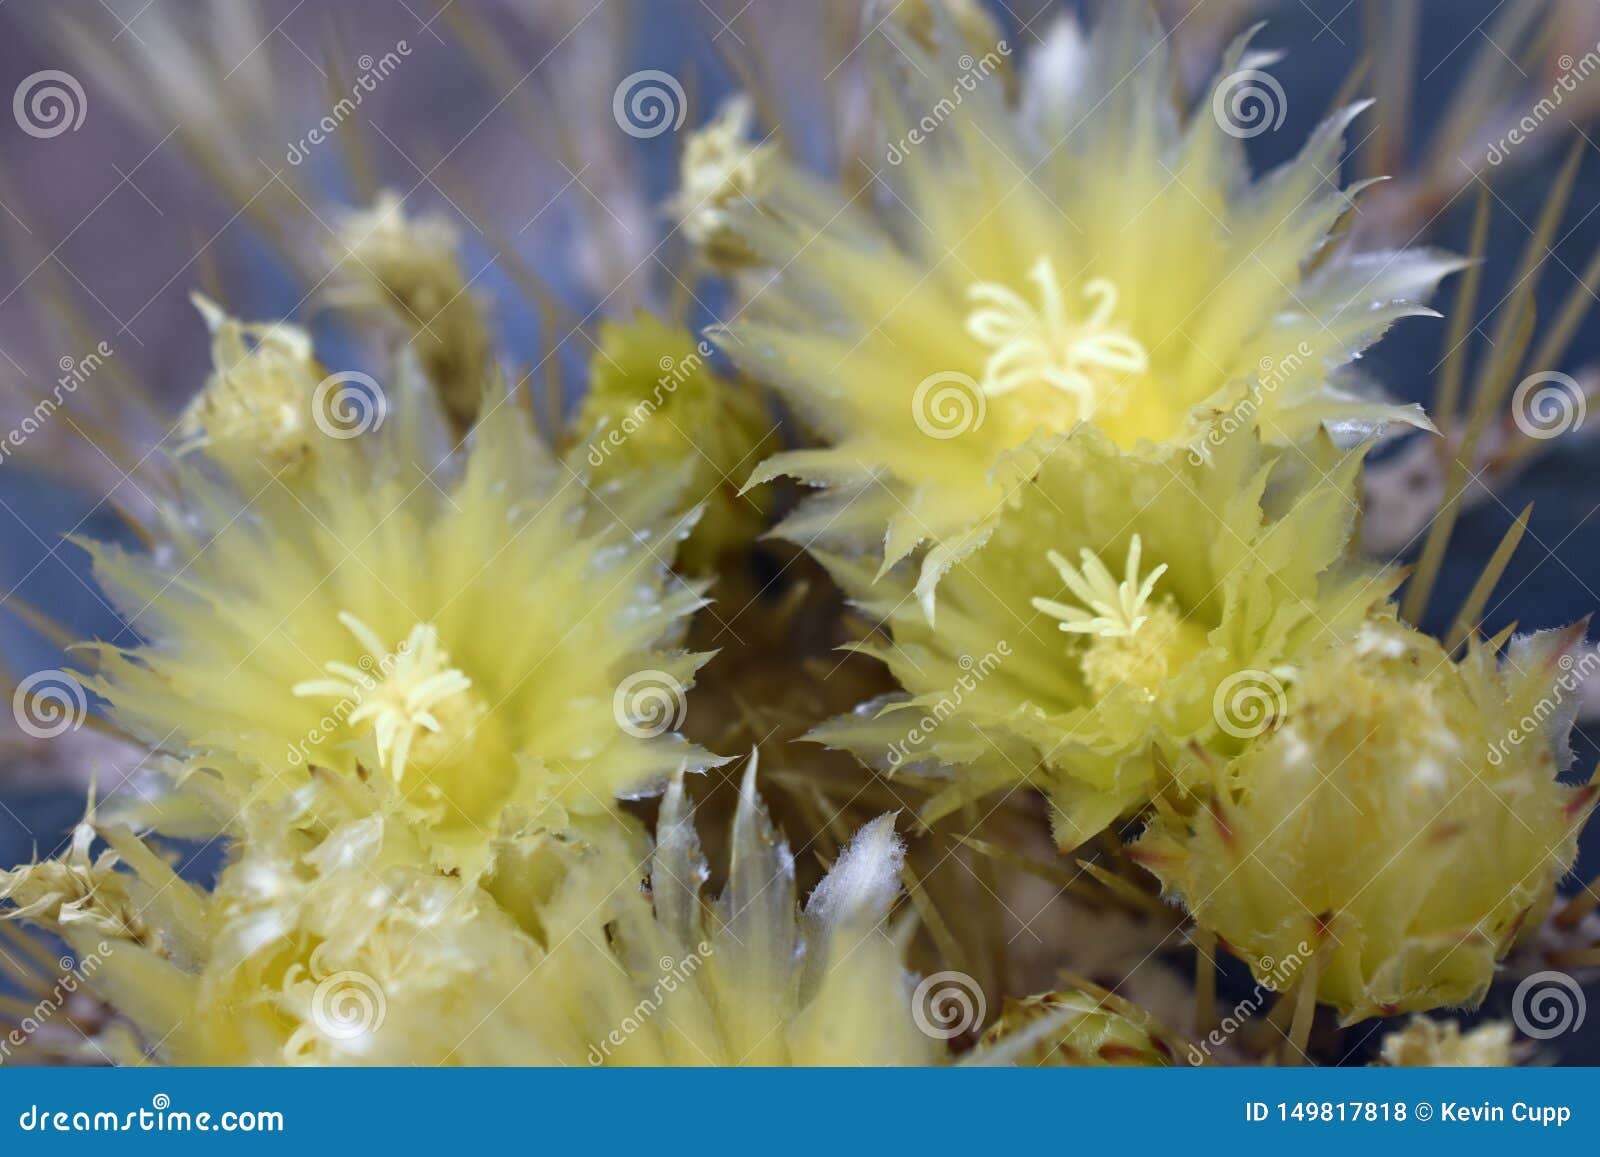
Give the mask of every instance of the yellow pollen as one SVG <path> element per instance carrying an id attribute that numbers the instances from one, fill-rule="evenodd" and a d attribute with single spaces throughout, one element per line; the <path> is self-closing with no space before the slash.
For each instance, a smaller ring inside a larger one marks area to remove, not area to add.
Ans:
<path id="1" fill-rule="evenodd" d="M 434 765 L 448 756 L 474 730 L 486 711 L 469 693 L 472 681 L 452 664 L 439 642 L 437 628 L 429 622 L 413 625 L 406 639 L 390 653 L 377 633 L 355 616 L 342 611 L 338 618 L 367 651 L 356 666 L 336 661 L 324 664 L 330 678 L 299 683 L 291 689 L 296 696 L 325 696 L 356 704 L 345 720 L 352 728 L 370 722 L 380 762 L 399 784 L 409 764 Z"/>
<path id="2" fill-rule="evenodd" d="M 1146 699 L 1152 699 L 1174 670 L 1188 655 L 1198 651 L 1199 645 L 1193 638 L 1194 630 L 1181 619 L 1170 598 L 1149 606 L 1147 620 L 1137 634 L 1093 637 L 1079 657 L 1079 665 L 1089 689 L 1097 698 L 1103 698 L 1120 687 L 1134 688 L 1144 693 Z"/>
<path id="3" fill-rule="evenodd" d="M 973 306 L 965 322 L 969 335 L 992 351 L 984 366 L 983 389 L 989 396 L 999 396 L 1041 382 L 1068 396 L 1075 403 L 1077 421 L 1091 417 L 1108 379 L 1147 370 L 1149 357 L 1142 345 L 1113 324 L 1119 295 L 1113 283 L 1103 278 L 1092 279 L 1083 286 L 1082 295 L 1094 304 L 1085 318 L 1069 318 L 1062 290 L 1050 258 L 1041 256 L 1028 274 L 1039 290 L 1038 308 L 1010 288 L 994 282 L 980 282 L 969 288 L 968 297 Z"/>

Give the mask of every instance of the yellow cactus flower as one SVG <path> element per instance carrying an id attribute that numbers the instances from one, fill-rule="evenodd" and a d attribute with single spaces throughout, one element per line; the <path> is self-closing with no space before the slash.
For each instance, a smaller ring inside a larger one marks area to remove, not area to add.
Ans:
<path id="1" fill-rule="evenodd" d="M 686 691 L 705 656 L 677 651 L 689 615 L 704 603 L 699 586 L 672 575 L 673 551 L 695 521 L 680 510 L 684 471 L 634 476 L 591 493 L 580 476 L 543 449 L 516 403 L 498 404 L 458 454 L 427 392 L 402 376 L 384 406 L 368 410 L 368 428 L 288 488 L 271 480 L 247 495 L 180 464 L 188 506 L 166 510 L 161 550 L 148 554 L 91 544 L 96 576 L 147 642 L 93 645 L 100 671 L 89 681 L 125 728 L 197 769 L 184 783 L 224 824 L 246 798 L 282 796 L 318 765 L 351 775 L 380 772 L 436 841 L 431 854 L 444 866 L 481 870 L 502 827 L 562 822 L 563 813 L 604 814 L 620 795 L 657 790 L 683 761 L 700 768 L 715 760 L 678 737 Z"/>
<path id="2" fill-rule="evenodd" d="M 728 884 L 716 904 L 700 898 L 707 872 L 680 774 L 665 794 L 655 849 L 632 819 L 598 820 L 560 837 L 526 840 L 514 869 L 485 885 L 427 868 L 426 835 L 402 815 L 375 807 L 368 786 L 321 773 L 288 797 L 246 809 L 235 854 L 210 895 L 195 893 L 128 831 L 108 833 L 138 862 L 130 872 L 102 864 L 105 879 L 144 898 L 151 920 L 181 951 L 123 936 L 107 949 L 90 985 L 129 1018 L 160 1064 L 640 1064 L 813 1065 L 934 1063 L 947 1055 L 942 1035 L 920 1028 L 902 958 L 908 930 L 885 925 L 898 894 L 902 849 L 887 815 L 861 829 L 800 911 L 796 909 L 793 858 L 757 796 L 752 757 L 733 825 Z M 57 926 L 37 904 L 7 915 Z M 305 829 L 314 813 L 323 833 Z"/>
<path id="3" fill-rule="evenodd" d="M 983 61 L 931 54 L 890 27 L 884 30 L 909 61 L 900 92 L 885 83 L 881 114 L 892 142 L 882 178 L 894 195 L 850 200 L 793 167 L 768 176 L 761 193 L 725 208 L 724 221 L 769 270 L 751 271 L 749 301 L 721 333 L 728 353 L 750 375 L 775 385 L 824 445 L 775 455 L 754 474 L 753 482 L 788 474 L 825 489 L 784 526 L 794 541 L 881 554 L 886 568 L 928 542 L 924 587 L 984 538 L 1010 494 L 1003 457 L 1032 438 L 1090 422 L 1125 450 L 1178 441 L 1208 454 L 1220 415 L 1262 427 L 1269 443 L 1291 444 L 1326 423 L 1349 435 L 1390 419 L 1428 426 L 1418 407 L 1383 404 L 1336 376 L 1399 317 L 1433 313 L 1422 304 L 1457 261 L 1431 252 L 1357 252 L 1337 232 L 1355 193 L 1334 185 L 1345 130 L 1361 106 L 1346 109 L 1318 128 L 1296 160 L 1252 184 L 1238 132 L 1210 100 L 1195 109 L 1174 107 L 1175 68 L 1160 30 L 1137 4 L 1115 6 L 1081 56 L 1083 70 L 1051 116 L 1061 130 L 1044 138 L 1007 108 Z M 1232 84 L 1246 47 L 1242 39 L 1229 54 L 1213 90 Z"/>
<path id="4" fill-rule="evenodd" d="M 740 494 L 740 486 L 752 463 L 770 451 L 776 426 L 751 386 L 722 379 L 710 363 L 712 348 L 683 330 L 642 313 L 628 323 L 604 322 L 598 328 L 596 353 L 591 362 L 588 392 L 572 424 L 573 455 L 589 464 L 591 481 L 601 485 L 647 469 L 686 468 L 689 498 L 704 505 L 704 514 L 679 555 L 688 572 L 707 572 L 721 551 L 747 547 L 765 527 L 767 504 L 759 493 Z"/>
<path id="5" fill-rule="evenodd" d="M 983 1035 L 975 1063 L 1010 1063 L 1033 1066 L 1062 1066 L 1157 1067 L 1182 1065 L 1186 1054 L 1197 1051 L 1161 1025 L 1146 1010 L 1102 988 L 1086 982 L 1073 988 L 1007 1001 L 998 1020 Z"/>
<path id="6" fill-rule="evenodd" d="M 1388 1034 L 1382 1042 L 1381 1059 L 1383 1064 L 1398 1067 L 1511 1067 L 1517 1062 L 1513 1053 L 1514 1027 L 1508 1022 L 1488 1022 L 1464 1033 L 1456 1021 L 1437 1021 L 1417 1015 L 1403 1029 Z"/>
<path id="7" fill-rule="evenodd" d="M 300 327 L 284 322 L 248 324 L 230 317 L 214 303 L 197 293 L 192 300 L 211 330 L 213 370 L 202 391 L 186 407 L 179 422 L 180 453 L 203 448 L 209 456 L 237 473 L 259 467 L 269 473 L 294 471 L 317 444 L 325 442 L 313 427 L 316 392 L 327 373 L 313 355 L 310 335 Z"/>
<path id="8" fill-rule="evenodd" d="M 558 1063 L 545 1026 L 560 1015 L 539 1003 L 533 978 L 544 952 L 480 886 L 427 867 L 426 843 L 402 817 L 376 813 L 353 819 L 326 796 L 330 786 L 323 783 L 245 814 L 238 853 L 198 909 L 205 947 L 190 959 L 162 959 L 122 950 L 111 953 L 94 982 L 132 1020 L 160 1063 L 193 1065 Z M 321 839 L 303 831 L 308 805 L 327 825 Z"/>
<path id="9" fill-rule="evenodd" d="M 1322 945 L 1316 965 L 1318 996 L 1350 1023 L 1363 1017 L 1478 1004 L 1519 930 L 1540 922 L 1557 882 L 1574 862 L 1577 835 L 1594 803 L 1597 786 L 1569 787 L 1557 780 L 1569 757 L 1565 744 L 1575 702 L 1568 649 L 1575 640 L 1572 632 L 1549 632 L 1513 641 L 1502 664 L 1488 645 L 1476 644 L 1458 665 L 1435 640 L 1392 621 L 1376 620 L 1348 643 L 1307 662 L 1293 686 L 1288 720 L 1230 765 L 1216 764 L 1213 796 L 1188 816 L 1164 808 L 1135 848 L 1136 855 L 1195 916 L 1246 961 L 1283 960 L 1302 939 Z"/>
<path id="10" fill-rule="evenodd" d="M 487 322 L 459 259 L 457 233 L 449 221 L 439 216 L 407 217 L 400 194 L 384 190 L 369 209 L 349 213 L 339 224 L 331 254 L 339 263 L 330 296 L 337 304 L 370 313 L 386 314 L 406 332 L 457 433 L 469 427 L 479 411 L 492 369 L 492 346 Z"/>
<path id="11" fill-rule="evenodd" d="M 853 752 L 871 767 L 926 776 L 938 789 L 922 813 L 930 821 L 989 792 L 1037 786 L 1052 802 L 1059 845 L 1072 848 L 1150 798 L 1158 761 L 1193 743 L 1228 754 L 1273 723 L 1299 663 L 1357 630 L 1371 608 L 1391 591 L 1397 576 L 1347 558 L 1360 454 L 1340 454 L 1326 442 L 1270 463 L 1254 435 L 1244 431 L 1218 445 L 1207 463 L 1178 448 L 1141 455 L 1123 453 L 1096 429 L 1086 427 L 1046 448 L 1036 472 L 981 546 L 948 573 L 941 586 L 936 626 L 911 598 L 913 577 L 902 566 L 881 581 L 860 560 L 829 560 L 847 593 L 886 624 L 893 642 L 860 646 L 886 663 L 905 691 L 822 726 L 811 737 Z"/>

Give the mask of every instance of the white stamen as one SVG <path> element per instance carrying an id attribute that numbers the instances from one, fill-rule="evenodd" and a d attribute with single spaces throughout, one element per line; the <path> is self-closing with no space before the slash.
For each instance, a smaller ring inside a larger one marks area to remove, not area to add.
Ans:
<path id="1" fill-rule="evenodd" d="M 380 761 L 397 783 L 401 781 L 421 732 L 457 741 L 461 736 L 444 737 L 438 709 L 449 700 L 468 691 L 473 683 L 464 673 L 450 665 L 447 653 L 440 647 L 437 629 L 432 623 L 417 623 L 391 655 L 376 632 L 355 616 L 341 612 L 339 620 L 368 652 L 362 659 L 374 665 L 369 671 L 334 660 L 323 665 L 331 678 L 300 682 L 291 689 L 296 696 L 337 698 L 358 704 L 345 721 L 354 728 L 370 719 Z"/>
<path id="2" fill-rule="evenodd" d="M 1084 284 L 1083 296 L 1094 304 L 1085 318 L 1070 320 L 1059 282 L 1049 257 L 1040 257 L 1028 274 L 1039 290 L 1040 303 L 1038 309 L 1006 285 L 983 281 L 969 288 L 968 297 L 974 306 L 965 322 L 969 335 L 993 351 L 985 362 L 983 388 L 989 396 L 999 396 L 1041 381 L 1077 400 L 1079 420 L 1091 416 L 1107 379 L 1147 370 L 1148 356 L 1142 345 L 1113 324 L 1119 295 L 1113 283 L 1101 277 Z"/>
<path id="3" fill-rule="evenodd" d="M 1133 636 L 1150 617 L 1145 611 L 1157 581 L 1167 569 L 1167 564 L 1160 564 L 1140 580 L 1142 541 L 1136 533 L 1129 544 L 1124 579 L 1119 584 L 1095 553 L 1087 549 L 1080 550 L 1081 568 L 1076 568 L 1057 552 L 1049 550 L 1047 557 L 1073 595 L 1082 603 L 1082 608 L 1043 598 L 1032 598 L 1032 606 L 1060 621 L 1059 629 L 1065 632 L 1111 638 Z"/>

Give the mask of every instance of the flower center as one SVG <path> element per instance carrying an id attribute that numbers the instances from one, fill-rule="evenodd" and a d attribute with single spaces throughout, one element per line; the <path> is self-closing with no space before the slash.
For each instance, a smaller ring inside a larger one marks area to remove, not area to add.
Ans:
<path id="1" fill-rule="evenodd" d="M 1028 275 L 1038 288 L 1039 302 L 1036 306 L 1008 287 L 994 282 L 978 282 L 967 291 L 972 306 L 965 327 L 973 338 L 992 351 L 986 360 L 982 385 L 986 395 L 999 396 L 1042 382 L 1070 399 L 1074 421 L 1088 420 L 1110 387 L 1126 375 L 1146 371 L 1149 358 L 1143 346 L 1114 323 L 1119 293 L 1110 281 L 1099 277 L 1085 283 L 1081 294 L 1092 304 L 1086 316 L 1071 318 L 1051 259 L 1041 256 Z"/>
<path id="2" fill-rule="evenodd" d="M 1184 621 L 1170 595 L 1158 601 L 1153 600 L 1156 583 L 1168 568 L 1162 563 L 1141 578 L 1142 540 L 1136 533 L 1129 544 L 1124 577 L 1119 583 L 1094 551 L 1082 549 L 1078 568 L 1052 549 L 1046 555 L 1079 605 L 1041 598 L 1031 599 L 1033 607 L 1059 621 L 1059 630 L 1086 638 L 1079 660 L 1085 681 L 1097 696 L 1104 696 L 1121 686 L 1133 686 L 1151 697 L 1177 666 L 1192 659 L 1206 645 L 1202 628 Z"/>
<path id="3" fill-rule="evenodd" d="M 471 680 L 452 664 L 440 644 L 436 627 L 430 623 L 418 623 L 391 653 L 379 636 L 356 616 L 341 611 L 339 618 L 366 650 L 356 666 L 336 661 L 324 664 L 330 678 L 299 683 L 292 688 L 294 695 L 330 697 L 355 706 L 344 718 L 353 729 L 368 723 L 377 743 L 379 762 L 399 784 L 408 766 L 436 767 L 455 754 L 464 754 L 463 741 L 470 739 L 487 711 L 471 690 Z"/>

